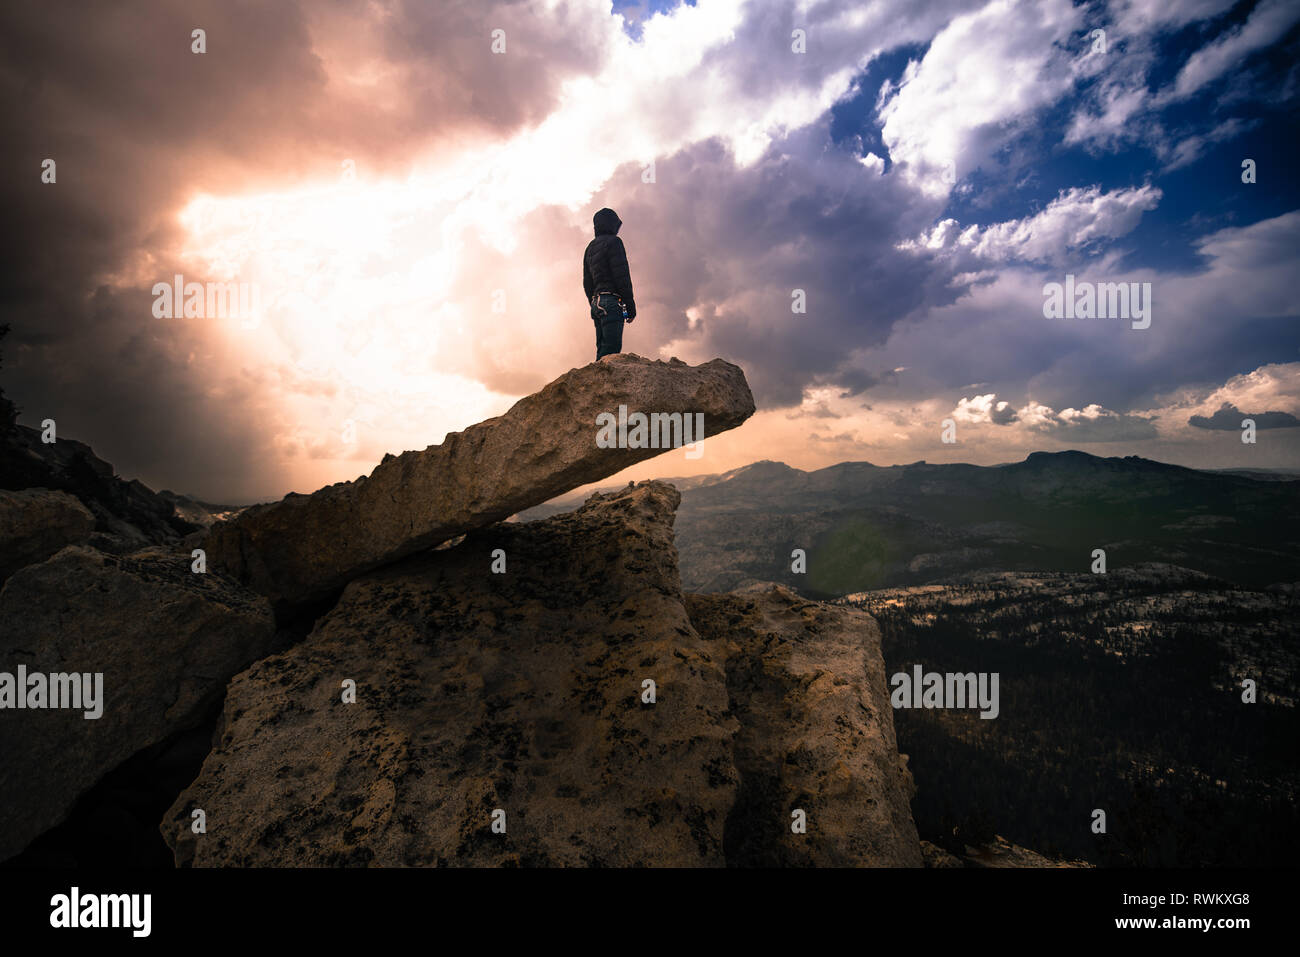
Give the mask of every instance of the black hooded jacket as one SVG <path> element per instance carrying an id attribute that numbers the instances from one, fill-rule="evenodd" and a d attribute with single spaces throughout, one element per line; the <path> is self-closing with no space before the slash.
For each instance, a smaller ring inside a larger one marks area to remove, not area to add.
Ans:
<path id="1" fill-rule="evenodd" d="M 609 291 L 615 293 L 627 308 L 629 318 L 635 318 L 636 312 L 629 267 L 623 242 L 616 234 L 622 222 L 611 208 L 603 208 L 597 212 L 593 218 L 595 237 L 586 248 L 583 259 L 583 284 L 588 302 L 596 292 Z"/>

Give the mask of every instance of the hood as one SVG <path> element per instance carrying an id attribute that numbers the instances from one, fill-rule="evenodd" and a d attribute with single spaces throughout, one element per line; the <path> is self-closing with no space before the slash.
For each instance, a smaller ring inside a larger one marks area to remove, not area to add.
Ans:
<path id="1" fill-rule="evenodd" d="M 595 235 L 612 234 L 617 234 L 621 221 L 613 209 L 603 208 L 594 214 L 593 221 Z"/>

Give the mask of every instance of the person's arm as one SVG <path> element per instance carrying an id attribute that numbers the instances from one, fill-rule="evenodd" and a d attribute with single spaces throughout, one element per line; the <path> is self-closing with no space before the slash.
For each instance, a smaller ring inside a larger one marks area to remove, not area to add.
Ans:
<path id="1" fill-rule="evenodd" d="M 594 286 L 587 260 L 587 257 L 584 252 L 583 261 L 583 285 L 585 293 L 585 300 L 589 303 L 594 293 Z"/>
<path id="2" fill-rule="evenodd" d="M 636 313 L 632 283 L 630 277 L 630 270 L 625 249 L 621 238 L 615 236 L 609 248 L 609 262 L 612 278 L 615 285 L 615 291 L 627 307 L 629 321 L 635 317 Z"/>

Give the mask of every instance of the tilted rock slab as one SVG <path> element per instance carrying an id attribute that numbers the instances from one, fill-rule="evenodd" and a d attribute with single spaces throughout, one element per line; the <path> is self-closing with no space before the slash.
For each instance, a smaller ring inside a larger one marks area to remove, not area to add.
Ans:
<path id="1" fill-rule="evenodd" d="M 729 716 L 724 672 L 689 623 L 678 586 L 671 526 L 679 495 L 671 485 L 648 483 L 606 496 L 596 495 L 578 511 L 536 523 L 506 523 L 471 534 L 456 548 L 431 551 L 353 581 L 311 635 L 289 651 L 261 661 L 231 682 L 213 750 L 194 784 L 178 798 L 160 826 L 180 865 L 383 865 L 721 865 L 723 827 L 738 784 L 729 749 L 737 723 Z M 207 834 L 191 833 L 191 810 L 205 810 Z M 642 704 L 643 679 L 657 682 L 657 704 Z M 496 548 L 504 550 L 506 573 L 491 572 Z M 492 833 L 492 813 L 504 811 L 506 832 Z M 356 703 L 343 702 L 343 684 L 355 681 Z"/>
<path id="2" fill-rule="evenodd" d="M 0 490 L 0 582 L 22 567 L 45 560 L 67 545 L 84 543 L 94 531 L 95 517 L 79 500 L 65 492 L 41 488 L 33 488 L 18 491 Z"/>
<path id="3" fill-rule="evenodd" d="M 789 594 L 717 599 L 681 595 L 671 530 L 679 493 L 664 483 L 649 482 L 591 499 L 578 511 L 531 523 L 508 523 L 472 532 L 457 547 L 427 552 L 357 579 L 302 644 L 253 666 L 231 683 L 211 756 L 159 825 L 181 866 L 407 865 L 715 866 L 769 863 L 921 864 L 919 845 L 908 807 L 910 782 L 897 757 L 875 622 L 864 613 L 806 602 Z M 790 835 L 791 810 L 808 811 L 808 835 Z M 191 812 L 200 807 L 206 813 L 207 833 L 193 834 Z M 491 829 L 497 810 L 504 813 L 505 833 Z M 701 632 L 692 625 L 687 606 L 702 614 Z M 355 682 L 355 703 L 345 703 L 347 682 Z M 505 573 L 491 571 L 504 555 Z"/>
<path id="4" fill-rule="evenodd" d="M 684 596 L 693 625 L 704 638 L 726 648 L 708 649 L 716 657 L 724 657 L 732 712 L 740 722 L 733 753 L 741 788 L 725 834 L 724 849 L 730 866 L 923 866 L 920 844 L 909 806 L 915 785 L 898 752 L 878 626 L 872 616 L 855 609 L 806 600 L 783 586 L 769 586 L 741 594 Z M 794 833 L 792 813 L 803 810 L 807 833 Z"/>
<path id="5" fill-rule="evenodd" d="M 0 671 L 16 678 L 20 664 L 30 674 L 102 674 L 101 717 L 86 719 L 85 708 L 0 708 L 0 861 L 18 853 L 35 837 L 61 821 L 80 795 L 132 755 L 194 724 L 219 698 L 229 678 L 271 650 L 275 631 L 268 601 L 215 574 L 192 574 L 189 556 L 150 550 L 130 556 L 111 556 L 87 547 L 69 546 L 42 564 L 29 565 L 9 577 L 0 593 Z"/>
<path id="6" fill-rule="evenodd" d="M 279 502 L 247 509 L 232 521 L 214 526 L 205 542 L 209 562 L 271 598 L 278 611 L 325 598 L 358 575 L 546 501 L 562 493 L 609 476 L 665 450 L 658 448 L 602 448 L 597 446 L 597 417 L 603 413 L 618 414 L 620 404 L 630 413 L 703 413 L 706 437 L 737 427 L 756 410 L 742 370 L 718 358 L 694 368 L 678 360 L 654 361 L 631 355 L 616 355 L 566 373 L 540 391 L 521 399 L 505 414 L 446 436 L 442 444 L 385 458 L 368 477 L 329 486 L 308 496 L 292 494 Z"/>

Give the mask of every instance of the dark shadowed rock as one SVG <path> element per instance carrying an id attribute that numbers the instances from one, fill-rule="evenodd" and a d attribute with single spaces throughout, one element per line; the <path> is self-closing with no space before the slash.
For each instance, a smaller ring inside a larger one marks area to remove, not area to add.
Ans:
<path id="1" fill-rule="evenodd" d="M 754 413 L 754 402 L 741 369 L 720 359 L 697 366 L 620 355 L 573 370 L 513 406 L 507 413 L 445 437 L 443 444 L 386 458 L 368 477 L 327 487 L 309 496 L 291 495 L 279 502 L 247 509 L 232 521 L 214 525 L 205 542 L 209 561 L 271 598 L 278 610 L 325 598 L 358 575 L 543 502 L 573 488 L 599 480 L 664 450 L 657 448 L 598 448 L 596 416 L 626 407 L 629 413 L 703 413 L 706 437 L 734 428 Z"/>
<path id="2" fill-rule="evenodd" d="M 124 554 L 152 545 L 170 545 L 199 528 L 176 515 L 172 505 L 139 481 L 121 479 L 112 465 L 96 456 L 89 446 L 73 439 L 59 438 L 55 442 L 44 443 L 37 429 L 16 425 L 0 432 L 0 489 L 44 488 L 63 491 L 77 498 L 95 516 L 95 532 L 89 544 L 103 551 Z"/>
<path id="3" fill-rule="evenodd" d="M 87 720 L 84 709 L 15 709 L 10 701 L 0 714 L 0 861 L 18 852 L 32 839 L 61 820 L 80 795 L 127 758 L 191 724 L 217 701 L 230 677 L 270 650 L 275 628 L 267 601 L 214 574 L 192 574 L 188 558 L 153 549 L 127 557 L 72 545 L 42 564 L 29 565 L 10 576 L 0 593 L 0 671 L 14 677 L 22 664 L 29 674 L 102 672 L 102 716 Z"/>
<path id="4" fill-rule="evenodd" d="M 0 490 L 0 582 L 22 567 L 45 560 L 65 546 L 85 542 L 94 530 L 95 517 L 74 497 L 62 492 L 37 488 L 17 491 Z"/>
<path id="5" fill-rule="evenodd" d="M 578 511 L 546 522 L 502 525 L 472 533 L 456 548 L 432 551 L 355 580 L 303 644 L 252 666 L 231 683 L 213 754 L 160 826 L 181 865 L 721 865 L 724 822 L 737 790 L 724 669 L 689 623 L 678 586 L 671 524 L 679 493 L 663 483 L 647 483 L 595 498 Z M 194 835 L 189 826 L 194 807 L 207 812 L 207 834 Z M 657 682 L 657 704 L 640 701 L 645 678 Z M 356 704 L 341 701 L 343 681 L 356 681 Z M 492 574 L 493 549 L 504 551 L 507 572 Z M 492 833 L 491 814 L 505 811 L 506 834 Z"/>
<path id="6" fill-rule="evenodd" d="M 975 846 L 965 845 L 961 855 L 956 855 L 928 841 L 922 841 L 921 845 L 926 867 L 943 869 L 972 867 L 977 868 L 1090 868 L 1094 866 L 1084 861 L 1053 859 L 1014 844 L 999 835 L 991 843 Z"/>
<path id="7" fill-rule="evenodd" d="M 746 594 L 685 596 L 693 627 L 714 645 L 709 653 L 725 660 L 731 710 L 741 724 L 732 751 L 742 786 L 726 829 L 725 852 L 730 866 L 923 866 L 919 843 L 910 808 L 913 781 L 898 753 L 878 628 L 874 619 L 861 611 L 809 601 L 781 586 L 766 586 Z M 806 813 L 807 833 L 793 833 L 791 814 L 798 808 Z"/>

